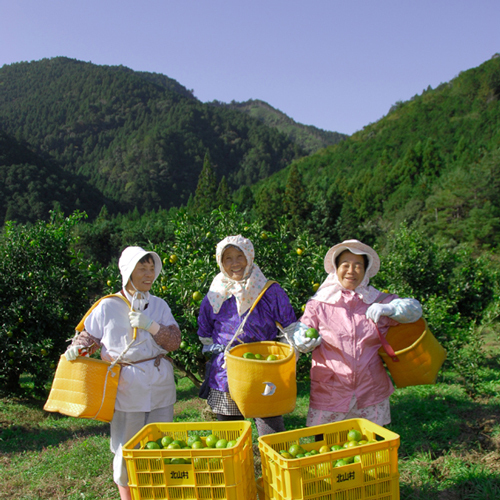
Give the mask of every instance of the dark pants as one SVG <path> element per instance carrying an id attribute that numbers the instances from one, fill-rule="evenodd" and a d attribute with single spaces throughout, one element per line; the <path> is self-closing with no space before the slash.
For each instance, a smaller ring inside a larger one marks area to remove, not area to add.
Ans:
<path id="1" fill-rule="evenodd" d="M 278 432 L 284 432 L 285 430 L 283 418 L 282 416 L 275 416 L 277 417 L 259 418 L 254 419 L 257 429 L 259 436 L 261 436 Z M 230 421 L 243 420 L 243 417 L 238 415 L 230 415 L 216 414 L 218 421 Z"/>

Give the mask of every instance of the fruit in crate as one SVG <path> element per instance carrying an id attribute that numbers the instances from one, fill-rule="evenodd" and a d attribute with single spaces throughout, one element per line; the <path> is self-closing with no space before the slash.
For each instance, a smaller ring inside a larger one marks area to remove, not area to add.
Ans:
<path id="1" fill-rule="evenodd" d="M 159 444 L 155 441 L 150 441 L 145 444 L 144 449 L 148 449 L 150 450 L 157 449 L 161 449 L 161 445 Z"/>
<path id="2" fill-rule="evenodd" d="M 163 436 L 160 441 L 163 448 L 165 448 L 170 444 L 173 442 L 173 438 L 170 436 Z"/>
<path id="3" fill-rule="evenodd" d="M 213 433 L 206 438 L 206 446 L 209 448 L 214 448 L 216 444 L 219 440 L 219 437 Z"/>

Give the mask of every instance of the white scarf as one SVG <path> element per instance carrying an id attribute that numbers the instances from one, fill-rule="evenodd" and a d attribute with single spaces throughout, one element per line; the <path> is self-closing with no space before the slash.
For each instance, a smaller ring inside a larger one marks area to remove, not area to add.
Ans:
<path id="1" fill-rule="evenodd" d="M 233 295 L 236 299 L 238 315 L 241 317 L 253 304 L 255 300 L 266 284 L 267 280 L 258 266 L 254 262 L 254 250 L 252 242 L 240 235 L 227 237 L 217 245 L 216 254 L 217 262 L 221 271 L 214 279 L 207 294 L 208 299 L 216 315 L 218 313 L 223 303 Z M 247 263 L 242 280 L 238 281 L 234 280 L 229 277 L 224 269 L 222 262 L 223 252 L 228 245 L 232 245 L 238 248 L 244 253 Z"/>

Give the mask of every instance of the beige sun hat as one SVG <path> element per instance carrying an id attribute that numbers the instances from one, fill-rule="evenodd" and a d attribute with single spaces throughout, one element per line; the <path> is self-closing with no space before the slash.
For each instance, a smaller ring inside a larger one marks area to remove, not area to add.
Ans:
<path id="1" fill-rule="evenodd" d="M 358 255 L 367 255 L 369 263 L 364 275 L 370 278 L 376 275 L 380 268 L 380 260 L 378 254 L 369 246 L 355 239 L 346 240 L 330 248 L 325 256 L 324 263 L 325 271 L 329 274 L 337 271 L 335 263 L 335 260 L 339 254 L 348 249 L 351 253 Z"/>

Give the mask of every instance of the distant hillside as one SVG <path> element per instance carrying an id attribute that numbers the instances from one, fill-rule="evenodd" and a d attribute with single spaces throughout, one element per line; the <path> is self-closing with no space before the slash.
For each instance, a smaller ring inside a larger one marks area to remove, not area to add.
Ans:
<path id="1" fill-rule="evenodd" d="M 430 88 L 406 102 L 397 102 L 383 118 L 335 145 L 295 162 L 309 193 L 308 198 L 312 206 L 304 223 L 310 223 L 316 232 L 326 235 L 333 241 L 355 236 L 372 242 L 383 237 L 389 229 L 404 220 L 418 224 L 433 238 L 452 245 L 462 242 L 470 242 L 486 248 L 500 245 L 500 55 L 496 55 L 478 67 L 463 72 L 453 80 L 434 89 Z M 255 186 L 258 203 L 256 207 L 263 214 L 272 203 L 275 220 L 289 173 L 288 167 Z"/>
<path id="2" fill-rule="evenodd" d="M 7 220 L 14 220 L 23 223 L 37 219 L 47 220 L 50 209 L 58 207 L 67 213 L 77 210 L 86 210 L 91 217 L 97 215 L 102 204 L 106 202 L 112 208 L 112 202 L 104 199 L 100 193 L 82 178 L 69 172 L 64 171 L 59 165 L 47 158 L 43 158 L 4 132 L 0 130 L 0 226 Z"/>
<path id="3" fill-rule="evenodd" d="M 122 66 L 101 66 L 61 57 L 33 62 L 7 65 L 0 68 L 0 127 L 17 140 L 28 144 L 43 157 L 50 157 L 60 168 L 85 180 L 101 194 L 101 204 L 112 199 L 115 211 L 127 211 L 136 207 L 141 211 L 184 205 L 195 189 L 205 155 L 208 151 L 219 182 L 224 175 L 231 189 L 252 184 L 285 167 L 294 159 L 307 153 L 282 133 L 239 111 L 201 103 L 185 87 L 164 75 L 136 72 Z"/>
<path id="4" fill-rule="evenodd" d="M 255 118 L 260 120 L 267 125 L 277 129 L 282 132 L 295 143 L 299 144 L 303 149 L 309 153 L 313 153 L 328 146 L 333 145 L 348 137 L 348 135 L 335 132 L 326 131 L 313 126 L 300 124 L 296 122 L 285 114 L 263 101 L 259 100 L 249 100 L 241 103 L 233 101 L 227 104 L 216 101 L 210 103 L 217 106 L 223 106 L 244 112 Z"/>

